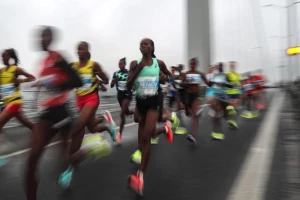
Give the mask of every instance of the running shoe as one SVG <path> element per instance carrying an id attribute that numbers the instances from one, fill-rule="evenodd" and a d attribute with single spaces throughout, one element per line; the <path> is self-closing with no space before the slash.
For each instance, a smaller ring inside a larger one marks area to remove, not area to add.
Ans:
<path id="1" fill-rule="evenodd" d="M 174 133 L 178 135 L 183 135 L 187 133 L 187 129 L 183 127 L 178 127 L 175 131 Z"/>
<path id="2" fill-rule="evenodd" d="M 166 137 L 168 142 L 171 144 L 173 143 L 173 132 L 171 128 L 170 123 L 166 122 L 168 123 L 165 123 L 166 133 Z"/>
<path id="3" fill-rule="evenodd" d="M 4 157 L 0 157 L 0 167 L 4 166 L 9 160 L 8 158 Z"/>
<path id="4" fill-rule="evenodd" d="M 137 164 L 141 164 L 142 153 L 139 149 L 135 151 L 130 157 L 130 161 Z"/>
<path id="5" fill-rule="evenodd" d="M 254 106 L 258 109 L 265 109 L 266 106 L 263 104 L 257 104 Z"/>
<path id="6" fill-rule="evenodd" d="M 235 120 L 228 120 L 227 122 L 229 127 L 234 129 L 238 129 L 238 125 Z"/>
<path id="7" fill-rule="evenodd" d="M 260 111 L 258 110 L 254 111 L 252 113 L 253 118 L 259 117 L 260 115 Z"/>
<path id="8" fill-rule="evenodd" d="M 107 110 L 105 110 L 105 114 L 104 115 L 108 123 L 109 123 L 116 127 L 116 124 L 113 119 L 110 112 Z"/>
<path id="9" fill-rule="evenodd" d="M 119 145 L 121 142 L 121 134 L 119 132 L 116 136 L 116 141 Z"/>
<path id="10" fill-rule="evenodd" d="M 86 134 L 83 140 L 81 148 L 85 153 L 85 156 L 89 159 L 94 161 L 99 159 L 110 154 L 112 148 L 111 147 L 110 143 L 98 133 L 99 134 Z"/>
<path id="11" fill-rule="evenodd" d="M 172 130 L 174 131 L 179 127 L 180 123 L 180 121 L 175 112 L 172 112 L 171 116 L 172 126 Z"/>
<path id="12" fill-rule="evenodd" d="M 116 139 L 117 135 L 116 130 L 115 131 L 115 126 L 112 124 L 108 123 L 107 125 L 106 123 L 106 126 L 109 130 L 110 135 L 113 141 L 117 141 L 117 137 Z"/>
<path id="13" fill-rule="evenodd" d="M 73 171 L 73 167 L 69 167 L 67 170 L 58 176 L 58 185 L 64 189 L 68 189 L 70 185 L 72 179 Z"/>
<path id="14" fill-rule="evenodd" d="M 188 134 L 187 138 L 186 139 L 190 141 L 192 144 L 196 145 L 196 139 L 192 134 Z"/>
<path id="15" fill-rule="evenodd" d="M 211 136 L 212 136 L 213 139 L 220 140 L 224 140 L 225 138 L 224 134 L 222 133 L 212 132 Z"/>
<path id="16" fill-rule="evenodd" d="M 241 113 L 241 117 L 249 119 L 253 118 L 252 112 L 248 111 L 244 111 Z"/>
<path id="17" fill-rule="evenodd" d="M 143 196 L 144 186 L 143 178 L 142 173 L 138 171 L 136 175 L 132 175 L 128 176 L 128 186 L 136 193 L 141 196 Z"/>
<path id="18" fill-rule="evenodd" d="M 158 137 L 156 138 L 151 138 L 151 144 L 158 144 L 158 140 L 159 141 Z"/>
<path id="19" fill-rule="evenodd" d="M 226 110 L 228 114 L 228 116 L 236 115 L 237 113 L 234 108 L 233 106 L 228 106 L 227 105 Z"/>

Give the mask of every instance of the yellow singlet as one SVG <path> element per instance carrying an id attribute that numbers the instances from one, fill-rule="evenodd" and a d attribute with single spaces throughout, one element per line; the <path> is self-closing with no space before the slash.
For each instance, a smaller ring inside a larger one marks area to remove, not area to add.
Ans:
<path id="1" fill-rule="evenodd" d="M 86 95 L 94 92 L 97 91 L 99 85 L 96 83 L 97 79 L 94 73 L 94 62 L 90 60 L 89 60 L 85 66 L 83 67 L 79 67 L 80 63 L 79 61 L 73 63 L 72 67 L 75 69 L 82 79 L 83 85 L 82 87 L 76 89 L 76 95 L 80 96 L 84 96 Z"/>
<path id="2" fill-rule="evenodd" d="M 12 102 L 17 103 L 23 103 L 23 101 L 21 97 L 21 94 L 18 88 L 16 87 L 15 86 L 14 79 L 17 78 L 16 69 L 17 71 L 17 66 L 10 66 L 7 70 L 6 67 L 0 69 L 0 93 L 3 100 L 4 107 L 5 106 Z"/>

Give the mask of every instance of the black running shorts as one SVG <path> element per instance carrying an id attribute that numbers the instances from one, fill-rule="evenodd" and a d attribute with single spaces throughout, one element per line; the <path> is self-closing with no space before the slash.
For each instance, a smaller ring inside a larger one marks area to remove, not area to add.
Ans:
<path id="1" fill-rule="evenodd" d="M 72 118 L 68 110 L 68 104 L 66 103 L 59 106 L 51 107 L 50 107 L 42 111 L 40 118 L 40 120 L 46 120 L 52 122 L 53 124 L 52 128 L 57 130 L 58 129 L 67 129 L 71 128 L 72 120 Z"/>

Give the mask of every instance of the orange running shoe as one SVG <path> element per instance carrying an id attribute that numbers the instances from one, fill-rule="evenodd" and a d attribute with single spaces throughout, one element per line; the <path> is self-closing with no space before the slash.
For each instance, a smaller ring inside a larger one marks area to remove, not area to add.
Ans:
<path id="1" fill-rule="evenodd" d="M 259 109 L 264 109 L 266 106 L 263 104 L 256 104 L 256 108 Z"/>
<path id="2" fill-rule="evenodd" d="M 128 176 L 128 185 L 132 190 L 138 194 L 138 195 L 143 196 L 144 187 L 143 180 L 142 173 L 138 171 L 136 175 L 132 175 Z"/>
<path id="3" fill-rule="evenodd" d="M 116 142 L 119 143 L 121 142 L 121 134 L 119 132 L 116 136 Z"/>
<path id="4" fill-rule="evenodd" d="M 165 122 L 166 134 L 167 141 L 171 144 L 173 143 L 173 131 L 172 131 L 170 123 L 167 122 L 166 124 Z"/>

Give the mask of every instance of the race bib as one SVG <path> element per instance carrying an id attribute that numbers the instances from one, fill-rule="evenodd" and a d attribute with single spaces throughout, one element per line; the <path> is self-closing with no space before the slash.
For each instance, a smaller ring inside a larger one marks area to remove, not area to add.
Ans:
<path id="1" fill-rule="evenodd" d="M 89 90 L 92 86 L 92 75 L 90 74 L 83 74 L 85 75 L 80 75 L 81 79 L 83 83 L 83 86 L 77 89 L 80 90 L 84 90 L 82 91 L 87 90 Z"/>
<path id="2" fill-rule="evenodd" d="M 261 85 L 265 82 L 261 80 L 257 81 L 254 82 L 254 83 L 256 86 Z"/>
<path id="3" fill-rule="evenodd" d="M 153 96 L 157 94 L 159 83 L 159 78 L 157 77 L 139 77 L 137 81 L 138 83 L 138 92 L 137 90 L 138 95 L 143 96 Z"/>
<path id="4" fill-rule="evenodd" d="M 179 85 L 183 82 L 180 80 L 175 80 L 175 84 L 176 88 L 180 89 L 183 88 Z"/>
<path id="5" fill-rule="evenodd" d="M 200 75 L 198 74 L 187 74 L 186 79 L 189 84 L 200 84 L 202 79 Z"/>
<path id="6" fill-rule="evenodd" d="M 5 85 L 1 85 L 1 93 L 3 96 L 3 98 L 7 98 L 13 96 L 14 92 L 15 92 L 15 88 L 14 84 L 3 84 Z"/>
<path id="7" fill-rule="evenodd" d="M 124 91 L 127 90 L 127 85 L 126 87 L 127 83 L 126 81 L 118 81 L 117 85 L 118 83 L 118 90 Z"/>
<path id="8" fill-rule="evenodd" d="M 214 77 L 212 80 L 213 82 L 218 83 L 224 83 L 225 82 L 223 78 L 221 77 Z"/>
<path id="9" fill-rule="evenodd" d="M 255 89 L 254 88 L 252 84 L 247 84 L 243 86 L 246 92 L 247 91 Z"/>

